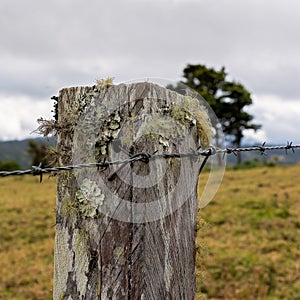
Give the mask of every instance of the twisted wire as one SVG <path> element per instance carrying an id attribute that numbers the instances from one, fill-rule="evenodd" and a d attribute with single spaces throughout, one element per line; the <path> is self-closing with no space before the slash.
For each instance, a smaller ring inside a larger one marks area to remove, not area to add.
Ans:
<path id="1" fill-rule="evenodd" d="M 185 158 L 185 157 L 192 158 L 196 158 L 201 156 L 205 157 L 205 162 L 211 156 L 221 153 L 225 156 L 227 154 L 232 154 L 236 155 L 240 152 L 248 152 L 255 151 L 261 154 L 265 154 L 266 151 L 275 150 L 285 150 L 287 155 L 288 150 L 291 150 L 293 152 L 300 147 L 300 145 L 292 145 L 292 142 L 288 142 L 286 145 L 270 146 L 265 146 L 265 142 L 261 145 L 251 147 L 247 147 L 227 148 L 221 149 L 211 146 L 205 149 L 199 148 L 195 150 L 191 148 L 189 152 L 183 153 L 176 152 L 174 153 L 149 153 L 143 152 L 132 155 L 127 158 L 122 160 L 108 161 L 104 160 L 96 163 L 86 163 L 73 165 L 52 167 L 47 168 L 43 168 L 41 164 L 38 166 L 32 166 L 32 168 L 27 170 L 5 171 L 0 171 L 0 177 L 15 176 L 26 175 L 30 174 L 36 176 L 40 176 L 40 181 L 42 181 L 42 175 L 46 173 L 50 173 L 64 171 L 69 171 L 77 169 L 88 168 L 97 168 L 99 172 L 103 171 L 113 165 L 120 165 L 120 168 L 122 168 L 126 165 L 137 161 L 141 161 L 145 163 L 150 163 L 148 162 L 156 159 Z M 116 172 L 110 176 L 111 181 L 114 177 Z"/>

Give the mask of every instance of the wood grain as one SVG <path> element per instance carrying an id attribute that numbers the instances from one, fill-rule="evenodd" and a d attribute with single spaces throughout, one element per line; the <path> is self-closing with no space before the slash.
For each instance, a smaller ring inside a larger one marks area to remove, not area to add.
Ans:
<path id="1" fill-rule="evenodd" d="M 57 217 L 55 249 L 54 299 L 193 299 L 195 294 L 195 239 L 197 200 L 196 192 L 198 164 L 189 159 L 174 158 L 163 162 L 147 163 L 137 162 L 127 166 L 111 181 L 107 181 L 113 170 L 108 169 L 101 173 L 89 170 L 60 173 L 57 192 Z M 98 160 L 111 157 L 113 137 L 117 130 L 124 146 L 130 154 L 155 151 L 164 152 L 189 151 L 189 147 L 199 143 L 199 124 L 192 123 L 188 126 L 182 122 L 175 128 L 166 128 L 166 123 L 155 124 L 157 116 L 176 118 L 169 108 L 184 101 L 184 96 L 154 84 L 145 82 L 127 85 L 114 85 L 97 90 L 93 87 L 66 88 L 60 91 L 58 103 L 58 151 L 61 165 Z M 94 148 L 76 152 L 77 148 L 91 144 L 100 145 L 97 153 L 91 159 L 90 154 L 95 152 Z M 104 195 L 104 201 L 97 205 L 91 202 L 100 199 L 100 195 Z M 182 143 L 187 134 L 192 137 L 192 142 Z M 142 120 L 146 135 L 141 130 L 141 123 L 136 120 Z M 116 122 L 120 122 L 120 128 L 116 128 Z M 182 199 L 185 191 L 188 199 Z M 111 203 L 117 203 L 112 211 Z M 186 128 L 181 133 L 179 126 Z M 162 131 L 171 131 L 167 135 Z M 158 218 L 152 218 L 156 213 Z"/>

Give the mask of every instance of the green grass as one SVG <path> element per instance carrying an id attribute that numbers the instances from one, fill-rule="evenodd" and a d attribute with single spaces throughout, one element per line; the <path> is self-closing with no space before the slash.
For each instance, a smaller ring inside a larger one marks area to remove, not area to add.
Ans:
<path id="1" fill-rule="evenodd" d="M 199 230 L 197 236 L 197 299 L 267 299 L 300 299 L 300 166 L 277 166 L 271 168 L 265 167 L 242 170 L 227 170 L 218 193 L 208 206 L 199 211 Z M 56 179 L 45 177 L 43 183 L 39 185 L 38 178 L 26 177 L 0 178 L 0 299 L 24 300 L 33 299 L 52 299 L 53 255 L 55 212 L 55 201 Z M 199 183 L 199 190 L 201 190 L 208 173 L 202 173 Z"/>

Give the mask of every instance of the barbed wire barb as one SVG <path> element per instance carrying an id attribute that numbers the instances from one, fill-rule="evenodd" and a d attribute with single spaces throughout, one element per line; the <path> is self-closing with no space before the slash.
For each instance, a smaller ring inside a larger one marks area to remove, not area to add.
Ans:
<path id="1" fill-rule="evenodd" d="M 153 160 L 159 159 L 182 158 L 197 158 L 201 156 L 205 158 L 201 165 L 200 169 L 201 171 L 209 157 L 222 153 L 224 159 L 226 154 L 234 154 L 236 157 L 238 152 L 247 152 L 256 151 L 263 155 L 266 151 L 275 150 L 285 150 L 286 154 L 288 154 L 288 150 L 292 150 L 293 152 L 300 147 L 300 145 L 294 145 L 288 141 L 286 145 L 274 146 L 266 146 L 266 141 L 259 146 L 230 148 L 228 147 L 221 149 L 211 146 L 205 149 L 199 148 L 195 150 L 191 148 L 189 152 L 183 153 L 157 153 L 157 151 L 153 152 L 154 153 L 140 152 L 132 155 L 127 152 L 129 157 L 122 160 L 108 161 L 105 159 L 99 162 L 78 164 L 74 165 L 43 168 L 41 164 L 38 166 L 32 166 L 32 168 L 27 170 L 5 171 L 0 171 L 0 177 L 14 176 L 27 175 L 40 176 L 40 182 L 42 182 L 43 174 L 64 171 L 68 171 L 85 168 L 95 168 L 96 166 L 98 172 L 103 172 L 113 165 L 120 165 L 120 167 L 109 176 L 108 180 L 113 180 L 118 172 L 126 165 L 131 164 L 137 161 L 148 163 Z"/>

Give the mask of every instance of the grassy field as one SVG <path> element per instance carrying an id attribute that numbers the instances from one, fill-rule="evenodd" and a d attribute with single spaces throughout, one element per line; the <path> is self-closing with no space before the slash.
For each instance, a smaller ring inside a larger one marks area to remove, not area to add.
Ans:
<path id="1" fill-rule="evenodd" d="M 54 179 L 49 179 L 45 178 L 42 184 L 39 184 L 39 179 L 34 177 L 22 176 L 24 177 L 0 178 L 0 299 L 52 299 L 51 295 L 53 270 L 53 255 L 55 212 L 55 197 L 56 183 Z"/>
<path id="2" fill-rule="evenodd" d="M 300 300 L 300 166 L 258 168 L 247 170 L 227 170 L 220 188 L 213 201 L 205 208 L 199 212 L 199 229 L 197 237 L 198 252 L 197 259 L 197 299 L 295 299 Z M 55 213 L 55 198 L 56 180 L 45 178 L 42 184 L 38 184 L 38 178 L 27 177 L 0 178 L 0 299 L 24 300 L 33 299 L 52 299 L 53 252 Z M 199 185 L 199 189 L 205 181 L 207 173 L 203 173 Z"/>
<path id="3" fill-rule="evenodd" d="M 198 287 L 206 297 L 201 298 L 209 299 L 300 299 L 300 166 L 291 166 L 287 167 L 280 167 L 258 168 L 247 170 L 227 171 L 221 186 L 214 200 L 198 214 L 206 221 L 206 225 L 198 232 L 198 244 L 202 249 L 198 261 Z M 200 283 L 201 275 L 204 276 L 204 282 Z"/>

